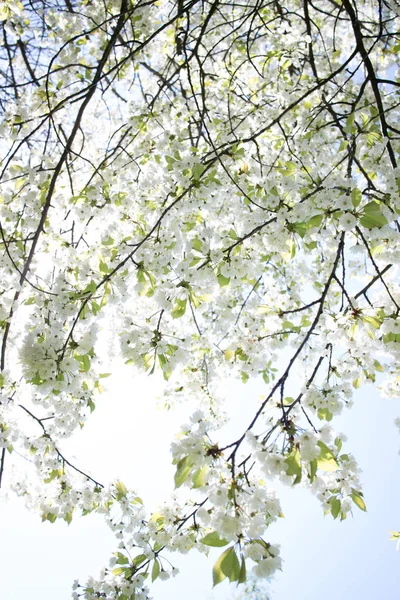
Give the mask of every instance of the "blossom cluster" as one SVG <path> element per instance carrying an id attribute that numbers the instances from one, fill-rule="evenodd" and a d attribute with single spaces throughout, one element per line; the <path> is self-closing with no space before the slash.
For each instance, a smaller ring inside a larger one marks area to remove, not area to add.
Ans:
<path id="1" fill-rule="evenodd" d="M 248 563 L 257 577 L 271 577 L 282 565 L 278 546 L 267 541 L 269 525 L 282 516 L 272 481 L 307 486 L 333 518 L 345 519 L 354 507 L 366 510 L 358 464 L 333 426 L 334 417 L 352 406 L 354 391 L 366 383 L 378 383 L 383 395 L 399 396 L 400 336 L 399 236 L 400 180 L 397 98 L 396 2 L 387 2 L 378 20 L 375 1 L 333 3 L 323 0 L 316 6 L 296 0 L 275 3 L 118 0 L 55 2 L 33 4 L 7 0 L 0 9 L 6 45 L 0 52 L 0 130 L 1 136 L 0 241 L 1 247 L 0 348 L 0 482 L 14 451 L 27 459 L 27 474 L 12 486 L 45 521 L 71 520 L 75 514 L 101 513 L 115 535 L 118 549 L 98 577 L 74 585 L 73 598 L 150 599 L 150 582 L 176 575 L 167 554 L 226 546 L 213 569 L 214 585 L 226 578 L 243 584 Z M 99 482 L 63 453 L 63 441 L 82 428 L 99 401 L 111 352 L 130 369 L 163 373 L 166 406 L 191 401 L 197 408 L 171 445 L 177 492 L 158 512 L 149 514 L 137 492 L 120 481 Z M 225 441 L 223 431 L 230 418 L 230 399 L 223 386 L 226 380 L 257 381 L 264 393 L 236 439 Z"/>

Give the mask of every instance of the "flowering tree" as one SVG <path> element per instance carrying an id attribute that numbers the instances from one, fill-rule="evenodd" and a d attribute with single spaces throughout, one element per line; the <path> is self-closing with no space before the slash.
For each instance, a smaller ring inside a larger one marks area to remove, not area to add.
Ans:
<path id="1" fill-rule="evenodd" d="M 270 483 L 274 476 L 290 485 L 304 484 L 319 498 L 325 512 L 343 520 L 354 507 L 365 510 L 356 461 L 330 426 L 334 416 L 351 405 L 353 389 L 379 378 L 382 395 L 399 395 L 400 289 L 395 277 L 399 256 L 399 76 L 396 65 L 400 48 L 398 0 L 26 0 L 1 2 L 2 48 L 0 52 L 2 158 L 0 220 L 1 264 L 1 403 L 0 407 L 1 483 L 14 450 L 28 458 L 27 476 L 12 485 L 45 520 L 70 522 L 75 514 L 102 513 L 116 536 L 116 553 L 98 578 L 75 584 L 73 598 L 148 599 L 150 582 L 174 573 L 166 554 L 223 547 L 213 570 L 214 586 L 224 579 L 243 583 L 250 567 L 257 577 L 268 577 L 281 567 L 279 549 L 268 540 L 268 525 L 283 515 Z M 148 514 L 138 493 L 120 481 L 100 482 L 73 463 L 63 451 L 63 440 L 83 425 L 96 406 L 111 340 L 129 368 L 163 372 L 167 407 L 191 397 L 198 407 L 172 446 L 177 494 L 155 514 Z M 238 438 L 222 444 L 218 433 L 229 416 L 229 402 L 218 384 L 225 378 L 264 379 L 265 396 Z"/>

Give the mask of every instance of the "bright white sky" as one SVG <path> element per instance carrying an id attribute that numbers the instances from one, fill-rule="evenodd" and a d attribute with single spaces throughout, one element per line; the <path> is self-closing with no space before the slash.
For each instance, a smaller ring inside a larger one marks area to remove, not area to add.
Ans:
<path id="1" fill-rule="evenodd" d="M 368 514 L 354 509 L 354 518 L 341 523 L 323 515 L 319 502 L 305 489 L 283 487 L 279 492 L 285 517 L 271 527 L 268 541 L 280 543 L 285 570 L 267 585 L 273 600 L 329 600 L 361 598 L 365 600 L 397 600 L 400 553 L 389 539 L 389 530 L 400 529 L 399 435 L 393 421 L 400 413 L 399 401 L 380 399 L 372 387 L 358 391 L 354 408 L 335 422 L 336 430 L 348 433 L 347 449 L 356 455 L 364 472 L 363 479 Z M 156 410 L 157 380 L 153 377 L 130 378 L 126 367 L 109 379 L 110 391 L 102 396 L 87 426 L 64 447 L 68 456 L 75 455 L 78 466 L 91 471 L 98 480 L 105 482 L 110 478 L 120 477 L 126 484 L 135 486 L 139 495 L 153 508 L 173 490 L 173 472 L 168 447 L 188 408 L 182 408 L 179 415 Z M 41 523 L 38 516 L 27 513 L 21 501 L 11 497 L 9 501 L 0 503 L 0 532 L 1 598 L 5 600 L 64 600 L 70 599 L 72 579 L 79 578 L 83 583 L 89 574 L 96 575 L 116 548 L 113 536 L 99 516 L 93 515 L 75 520 L 69 527 L 63 523 Z M 192 556 L 172 555 L 173 563 L 180 568 L 180 576 L 171 581 L 154 583 L 153 591 L 154 600 L 186 600 L 189 592 L 191 600 L 232 600 L 236 589 L 225 582 L 212 591 L 211 571 L 214 556 L 207 558 L 196 553 Z M 232 413 L 239 415 L 252 408 L 251 398 L 258 398 L 262 390 L 252 383 L 240 387 L 227 384 L 226 390 L 232 400 Z"/>

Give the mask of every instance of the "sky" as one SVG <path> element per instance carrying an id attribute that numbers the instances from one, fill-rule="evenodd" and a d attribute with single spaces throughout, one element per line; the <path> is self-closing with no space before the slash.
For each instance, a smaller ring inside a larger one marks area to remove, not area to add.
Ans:
<path id="1" fill-rule="evenodd" d="M 309 491 L 298 486 L 291 488 L 271 482 L 271 487 L 277 487 L 285 517 L 270 527 L 267 541 L 281 545 L 284 571 L 265 585 L 272 600 L 329 600 L 361 598 L 365 600 L 398 600 L 400 553 L 396 551 L 396 543 L 390 540 L 390 530 L 400 529 L 399 433 L 393 422 L 400 413 L 398 399 L 380 399 L 378 392 L 371 386 L 356 391 L 355 406 L 334 421 L 335 429 L 348 435 L 346 450 L 354 453 L 363 471 L 362 480 L 368 512 L 364 513 L 355 507 L 353 517 L 341 522 L 325 517 L 318 501 Z M 117 369 L 115 374 L 83 431 L 74 436 L 62 449 L 70 457 L 74 457 L 80 468 L 90 470 L 95 478 L 103 482 L 119 476 L 127 485 L 134 486 L 147 505 L 154 509 L 173 491 L 173 468 L 169 451 L 170 442 L 190 407 L 178 408 L 179 415 L 156 409 L 159 386 L 156 377 L 132 376 L 128 369 Z M 5 600 L 64 600 L 70 599 L 72 581 L 78 577 L 83 583 L 88 575 L 96 575 L 116 549 L 114 538 L 99 515 L 74 519 L 73 524 L 41 522 L 39 516 L 27 512 L 21 500 L 11 497 L 0 502 L 0 548 L 1 598 Z M 234 600 L 237 586 L 224 582 L 212 591 L 211 566 L 221 551 L 217 548 L 208 558 L 193 552 L 190 556 L 171 555 L 171 560 L 180 570 L 180 575 L 173 580 L 152 585 L 153 600 L 186 600 L 189 593 L 191 600 Z M 226 382 L 226 392 L 230 398 L 232 413 L 243 423 L 243 413 L 251 411 L 253 401 L 262 391 L 255 382 L 240 386 Z"/>

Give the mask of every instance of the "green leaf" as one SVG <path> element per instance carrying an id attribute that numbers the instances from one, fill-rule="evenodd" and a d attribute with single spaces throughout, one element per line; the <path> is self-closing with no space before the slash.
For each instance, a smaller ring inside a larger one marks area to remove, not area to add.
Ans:
<path id="1" fill-rule="evenodd" d="M 183 300 L 177 300 L 177 301 L 171 313 L 171 315 L 174 319 L 182 317 L 185 314 L 186 310 L 187 300 L 185 299 Z"/>
<path id="2" fill-rule="evenodd" d="M 365 134 L 366 136 L 367 143 L 370 148 L 374 146 L 377 142 L 381 141 L 382 137 L 380 133 L 375 131 L 370 131 Z"/>
<path id="3" fill-rule="evenodd" d="M 100 261 L 99 266 L 100 271 L 105 274 L 108 274 L 109 270 L 109 269 L 106 263 L 102 261 Z"/>
<path id="4" fill-rule="evenodd" d="M 358 492 L 352 488 L 352 492 L 350 496 L 351 496 L 352 500 L 362 511 L 367 512 L 366 504 L 365 503 L 360 492 Z"/>
<path id="5" fill-rule="evenodd" d="M 208 466 L 205 466 L 201 468 L 196 470 L 192 478 L 193 488 L 196 489 L 205 485 L 205 477 L 208 471 Z"/>
<path id="6" fill-rule="evenodd" d="M 247 381 L 248 381 L 250 377 L 249 374 L 243 371 L 241 373 L 241 379 L 243 383 L 247 383 Z"/>
<path id="7" fill-rule="evenodd" d="M 91 280 L 91 281 L 82 292 L 82 294 L 88 294 L 86 293 L 94 294 L 96 291 L 97 287 L 95 282 L 93 281 L 95 280 Z"/>
<path id="8" fill-rule="evenodd" d="M 383 339 L 384 343 L 395 342 L 400 343 L 400 334 L 390 333 L 386 333 L 385 335 L 384 333 Z"/>
<path id="9" fill-rule="evenodd" d="M 153 563 L 151 577 L 153 583 L 158 577 L 160 573 L 160 564 L 157 558 L 156 558 Z"/>
<path id="10" fill-rule="evenodd" d="M 288 466 L 287 471 L 286 471 L 288 475 L 294 475 L 296 476 L 293 482 L 293 485 L 297 484 L 301 481 L 302 471 L 300 456 L 299 450 L 294 448 L 285 460 L 285 462 Z"/>
<path id="11" fill-rule="evenodd" d="M 358 188 L 354 188 L 351 193 L 351 200 L 354 208 L 358 208 L 357 207 L 360 203 L 362 198 L 362 194 L 360 190 Z"/>
<path id="12" fill-rule="evenodd" d="M 64 521 L 69 525 L 72 521 L 73 516 L 73 512 L 71 509 L 64 517 Z"/>
<path id="13" fill-rule="evenodd" d="M 338 452 L 340 452 L 340 451 L 342 447 L 342 440 L 340 438 L 336 438 L 334 441 L 334 443 L 336 447 Z"/>
<path id="14" fill-rule="evenodd" d="M 331 421 L 333 417 L 333 415 L 329 410 L 328 408 L 319 408 L 318 411 L 318 418 L 322 420 Z"/>
<path id="15" fill-rule="evenodd" d="M 117 495 L 116 496 L 117 500 L 120 500 L 126 497 L 127 495 L 127 489 L 125 485 L 121 481 L 117 481 L 115 484 L 115 487 L 117 491 Z"/>
<path id="16" fill-rule="evenodd" d="M 148 557 L 144 554 L 140 554 L 135 557 L 134 558 L 132 562 L 135 567 L 137 567 L 141 564 L 146 561 Z"/>
<path id="17" fill-rule="evenodd" d="M 4 387 L 5 379 L 3 374 L 0 374 L 0 388 Z"/>
<path id="18" fill-rule="evenodd" d="M 307 223 L 308 224 L 308 228 L 311 228 L 320 227 L 321 224 L 323 219 L 323 215 L 322 214 L 318 214 L 311 217 Z"/>
<path id="19" fill-rule="evenodd" d="M 338 516 L 339 516 L 341 508 L 341 504 L 340 500 L 336 497 L 332 497 L 329 501 L 329 503 L 331 506 L 331 513 L 335 520 Z"/>
<path id="20" fill-rule="evenodd" d="M 226 278 L 222 273 L 220 273 L 217 278 L 219 285 L 222 287 L 229 285 L 230 281 L 230 278 Z"/>
<path id="21" fill-rule="evenodd" d="M 350 113 L 346 120 L 346 125 L 344 129 L 345 132 L 348 133 L 353 133 L 354 127 L 355 116 L 354 113 Z"/>
<path id="22" fill-rule="evenodd" d="M 147 284 L 147 280 L 145 276 L 144 271 L 142 268 L 139 268 L 136 274 L 138 282 L 143 284 Z"/>
<path id="23" fill-rule="evenodd" d="M 89 356 L 87 354 L 85 355 L 81 355 L 79 359 L 82 365 L 82 371 L 87 372 L 91 369 L 90 368 L 91 365 Z"/>
<path id="24" fill-rule="evenodd" d="M 113 238 L 111 237 L 107 237 L 106 239 L 102 241 L 102 245 L 107 246 L 111 246 L 115 243 Z"/>
<path id="25" fill-rule="evenodd" d="M 101 307 L 97 302 L 93 301 L 92 301 L 90 305 L 91 306 L 91 310 L 94 316 L 95 316 L 100 312 L 101 308 Z"/>
<path id="26" fill-rule="evenodd" d="M 370 229 L 374 228 L 378 228 L 382 227 L 388 223 L 387 219 L 383 215 L 380 210 L 380 203 L 374 200 L 363 207 L 363 211 L 362 216 L 360 219 L 360 224 L 366 228 Z"/>
<path id="27" fill-rule="evenodd" d="M 119 575 L 125 572 L 127 568 L 128 567 L 118 567 L 114 569 L 113 568 L 112 573 L 114 575 Z"/>
<path id="28" fill-rule="evenodd" d="M 285 397 L 282 402 L 284 406 L 288 406 L 292 405 L 295 401 L 296 400 L 292 397 Z"/>
<path id="29" fill-rule="evenodd" d="M 203 164 L 199 163 L 195 163 L 192 168 L 192 172 L 194 181 L 197 182 L 198 182 L 205 169 L 205 167 Z"/>
<path id="30" fill-rule="evenodd" d="M 304 245 L 306 246 L 309 250 L 311 250 L 316 248 L 318 244 L 316 241 L 313 241 Z"/>
<path id="31" fill-rule="evenodd" d="M 50 476 L 45 479 L 44 478 L 44 483 L 49 483 L 55 479 L 60 477 L 64 474 L 63 473 L 62 469 L 55 469 L 51 471 L 50 471 L 49 475 Z"/>
<path id="32" fill-rule="evenodd" d="M 242 556 L 241 561 L 240 571 L 239 573 L 238 584 L 244 583 L 245 582 L 247 578 L 246 571 L 246 564 L 244 556 Z"/>
<path id="33" fill-rule="evenodd" d="M 315 478 L 318 466 L 317 460 L 316 459 L 312 459 L 314 460 L 310 461 L 310 481 L 312 484 Z"/>
<path id="34" fill-rule="evenodd" d="M 46 382 L 45 381 L 40 377 L 39 373 L 36 373 L 34 377 L 30 380 L 31 383 L 35 385 L 41 385 Z M 389 335 L 391 335 L 390 333 Z M 386 341 L 385 339 L 384 341 Z"/>
<path id="35" fill-rule="evenodd" d="M 303 222 L 298 222 L 294 224 L 294 228 L 297 234 L 302 238 L 304 237 L 307 231 L 308 227 L 307 223 Z"/>
<path id="36" fill-rule="evenodd" d="M 208 534 L 201 539 L 200 538 L 200 542 L 206 545 L 213 547 L 222 547 L 228 544 L 229 543 L 226 539 L 221 539 L 218 532 L 216 531 L 215 531 Z"/>
<path id="37" fill-rule="evenodd" d="M 42 521 L 46 521 L 46 520 L 52 523 L 54 523 L 57 519 L 57 515 L 53 513 L 46 513 L 42 515 Z"/>
<path id="38" fill-rule="evenodd" d="M 238 559 L 235 551 L 233 546 L 224 551 L 222 555 L 218 559 L 215 564 L 213 568 L 213 585 L 214 587 L 222 581 L 227 577 L 229 578 L 231 582 L 238 581 L 240 573 L 240 567 Z"/>
<path id="39" fill-rule="evenodd" d="M 331 472 L 336 471 L 339 466 L 335 457 L 331 450 L 321 441 L 318 441 L 318 446 L 321 448 L 320 455 L 317 460 L 318 464 L 318 468 L 324 471 Z"/>
<path id="40" fill-rule="evenodd" d="M 218 559 L 214 565 L 212 575 L 213 573 L 213 587 L 214 587 L 223 581 L 226 577 L 226 576 L 222 570 L 221 566 L 222 562 L 226 555 L 226 554 L 232 550 L 232 546 L 231 548 L 227 549 Z"/>
<path id="41" fill-rule="evenodd" d="M 277 186 L 273 186 L 269 191 L 270 194 L 276 197 L 279 197 L 279 193 L 277 188 L 275 187 Z"/>
<path id="42" fill-rule="evenodd" d="M 115 557 L 116 555 L 117 559 L 116 563 L 120 565 L 128 564 L 129 563 L 129 559 L 123 554 L 119 552 L 115 552 L 114 555 Z"/>
<path id="43" fill-rule="evenodd" d="M 292 177 L 297 168 L 296 164 L 292 161 L 287 161 L 289 162 L 283 163 L 281 167 L 278 167 L 278 171 L 285 177 Z"/>
<path id="44" fill-rule="evenodd" d="M 174 479 L 176 488 L 180 487 L 188 478 L 193 466 L 193 463 L 189 456 L 186 456 L 178 462 L 176 471 Z"/>
<path id="45" fill-rule="evenodd" d="M 234 229 L 232 228 L 231 228 L 228 233 L 231 239 L 236 240 L 238 239 L 238 237 Z"/>
<path id="46" fill-rule="evenodd" d="M 349 334 L 350 340 L 353 340 L 357 331 L 359 326 L 357 321 L 352 325 L 351 326 L 349 330 Z"/>
<path id="47" fill-rule="evenodd" d="M 375 317 L 371 316 L 363 315 L 361 318 L 363 322 L 365 322 L 371 325 L 376 329 L 379 329 L 382 323 L 381 320 Z"/>
<path id="48" fill-rule="evenodd" d="M 203 242 L 198 238 L 195 238 L 192 242 L 192 248 L 197 251 L 200 252 L 202 251 Z"/>
<path id="49" fill-rule="evenodd" d="M 224 574 L 228 577 L 231 582 L 238 581 L 240 573 L 240 566 L 238 558 L 236 553 L 234 547 L 232 547 L 230 552 L 227 553 L 221 564 L 221 568 Z"/>

